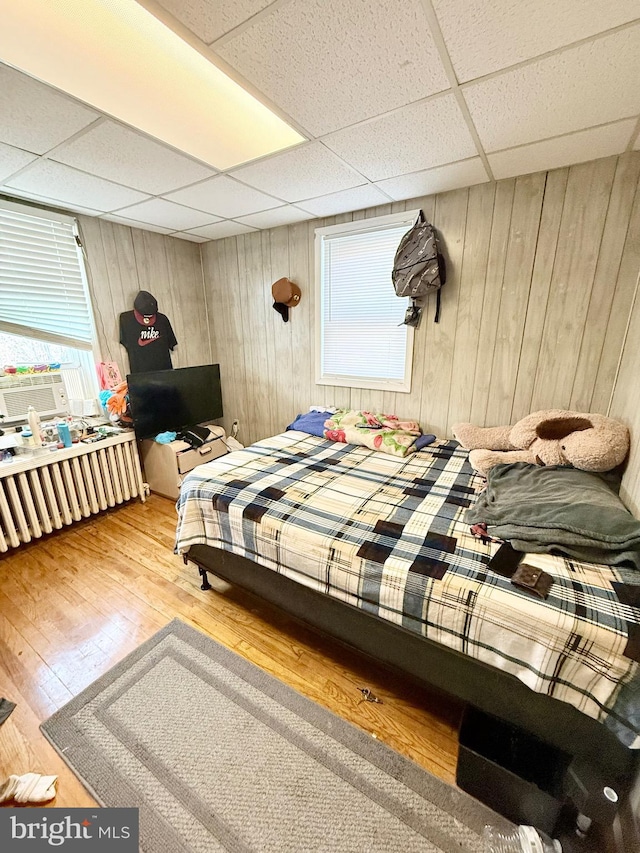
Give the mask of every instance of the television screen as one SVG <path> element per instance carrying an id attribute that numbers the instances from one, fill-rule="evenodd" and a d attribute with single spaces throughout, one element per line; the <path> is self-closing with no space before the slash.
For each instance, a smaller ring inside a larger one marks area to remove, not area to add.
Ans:
<path id="1" fill-rule="evenodd" d="M 212 421 L 222 417 L 223 413 L 219 364 L 131 374 L 127 376 L 129 400 L 135 433 L 138 438 L 150 438 L 166 431 L 179 432 L 195 425 Z"/>

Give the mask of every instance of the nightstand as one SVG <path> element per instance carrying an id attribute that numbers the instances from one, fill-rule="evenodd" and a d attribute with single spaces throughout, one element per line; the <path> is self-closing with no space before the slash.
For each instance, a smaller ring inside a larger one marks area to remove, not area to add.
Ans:
<path id="1" fill-rule="evenodd" d="M 140 444 L 141 456 L 146 480 L 152 492 L 174 500 L 177 499 L 184 476 L 199 465 L 217 458 L 228 452 L 224 441 L 226 437 L 223 428 L 216 426 L 209 426 L 211 438 L 200 447 L 195 448 L 180 439 L 167 444 L 161 444 L 153 440 L 143 440 Z"/>

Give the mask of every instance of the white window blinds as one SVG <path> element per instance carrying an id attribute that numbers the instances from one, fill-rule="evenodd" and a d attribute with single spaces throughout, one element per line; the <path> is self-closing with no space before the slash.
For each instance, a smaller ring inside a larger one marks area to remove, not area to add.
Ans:
<path id="1" fill-rule="evenodd" d="M 93 325 L 80 249 L 76 241 L 76 226 L 73 218 L 2 201 L 0 205 L 0 330 L 87 350 L 92 349 Z"/>
<path id="2" fill-rule="evenodd" d="M 413 330 L 402 324 L 408 300 L 396 297 L 391 278 L 394 256 L 401 239 L 414 220 L 407 221 L 405 216 L 380 217 L 385 223 L 376 227 L 375 220 L 362 221 L 318 230 L 320 289 L 319 369 L 318 381 L 322 384 L 348 385 L 354 387 L 409 391 L 410 383 Z"/>

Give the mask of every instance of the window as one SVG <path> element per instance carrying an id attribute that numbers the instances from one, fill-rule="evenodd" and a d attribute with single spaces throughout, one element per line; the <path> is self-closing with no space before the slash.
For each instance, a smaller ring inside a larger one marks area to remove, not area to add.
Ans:
<path id="1" fill-rule="evenodd" d="M 13 365 L 24 365 L 62 363 L 69 363 L 76 359 L 76 350 L 71 348 L 28 337 L 14 335 L 0 332 L 0 366 Z"/>
<path id="2" fill-rule="evenodd" d="M 402 323 L 409 300 L 396 297 L 391 278 L 394 256 L 401 239 L 417 218 L 419 211 L 408 212 L 316 229 L 316 337 L 317 383 L 323 384 L 406 392 L 410 392 L 413 345 L 413 329 Z"/>
<path id="3" fill-rule="evenodd" d="M 80 384 L 73 391 L 88 399 L 97 395 L 93 350 L 95 335 L 82 252 L 78 238 L 77 224 L 72 217 L 2 200 L 0 204 L 0 353 L 3 364 L 25 365 L 60 361 L 66 369 L 74 368 L 81 378 Z"/>

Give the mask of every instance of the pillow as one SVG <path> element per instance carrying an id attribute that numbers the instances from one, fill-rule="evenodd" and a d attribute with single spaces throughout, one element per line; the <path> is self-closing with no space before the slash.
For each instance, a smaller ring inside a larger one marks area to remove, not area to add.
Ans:
<path id="1" fill-rule="evenodd" d="M 324 422 L 333 416 L 331 411 L 311 411 L 310 412 L 299 414 L 291 424 L 287 426 L 286 430 L 298 430 L 322 438 L 324 437 Z"/>
<path id="2" fill-rule="evenodd" d="M 416 440 L 413 445 L 412 449 L 416 451 L 416 452 L 421 450 L 425 447 L 435 442 L 436 438 L 435 434 L 421 434 Z"/>
<path id="3" fill-rule="evenodd" d="M 297 415 L 296 419 L 291 424 L 287 426 L 286 430 L 298 430 L 319 437 L 325 437 L 325 430 L 324 425 L 326 421 L 331 418 L 336 410 L 326 410 L 324 411 L 311 411 Z M 418 436 L 411 447 L 411 451 L 419 451 L 432 443 L 436 440 L 436 436 L 432 434 L 424 434 Z"/>

